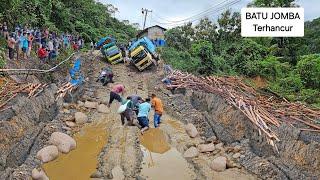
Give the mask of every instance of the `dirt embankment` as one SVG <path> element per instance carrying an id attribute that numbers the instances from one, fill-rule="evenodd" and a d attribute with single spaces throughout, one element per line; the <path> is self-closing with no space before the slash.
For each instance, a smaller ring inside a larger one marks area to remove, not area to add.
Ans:
<path id="1" fill-rule="evenodd" d="M 234 145 L 238 144 L 245 148 L 245 156 L 240 159 L 240 163 L 249 171 L 261 178 L 266 179 L 270 178 L 275 179 L 320 179 L 320 135 L 316 133 L 306 132 L 301 132 L 298 129 L 283 123 L 279 128 L 271 127 L 278 135 L 281 141 L 277 145 L 279 150 L 279 154 L 269 145 L 264 137 L 259 135 L 259 132 L 241 112 L 228 104 L 224 99 L 217 95 L 199 91 L 185 90 L 180 90 L 172 93 L 163 87 L 160 81 L 163 74 L 157 73 L 149 84 L 150 88 L 154 89 L 153 91 L 160 95 L 166 105 L 166 110 L 186 123 L 193 123 L 200 130 L 202 135 L 208 138 L 214 135 L 225 144 L 230 145 Z"/>
<path id="2" fill-rule="evenodd" d="M 37 167 L 42 163 L 35 158 L 37 151 L 46 144 L 51 133 L 56 131 L 67 132 L 64 128 L 58 111 L 62 108 L 63 102 L 62 98 L 56 101 L 56 92 L 58 89 L 57 85 L 66 80 L 67 71 L 62 72 L 54 72 L 47 75 L 28 75 L 10 75 L 11 78 L 20 83 L 31 83 L 46 82 L 50 84 L 45 90 L 36 97 L 30 97 L 29 99 L 27 94 L 20 94 L 16 97 L 6 104 L 5 108 L 0 111 L 0 179 L 25 179 L 30 176 L 30 169 Z M 11 61 L 8 64 L 8 68 L 50 68 L 50 65 L 40 65 L 34 58 L 33 60 L 29 60 L 24 63 Z M 79 95 L 81 93 L 81 89 L 78 90 L 74 97 Z M 70 101 L 70 96 L 65 99 Z M 58 84 L 51 84 L 52 81 Z"/>
<path id="3" fill-rule="evenodd" d="M 43 137 L 45 137 L 47 132 L 44 129 L 50 130 L 50 128 L 46 125 L 55 118 L 57 114 L 58 106 L 55 100 L 54 94 L 57 89 L 57 87 L 53 84 L 39 96 L 34 98 L 29 99 L 23 96 L 17 97 L 12 101 L 10 102 L 13 106 L 0 113 L 0 149 L 1 153 L 0 158 L 0 179 L 6 179 L 14 175 L 13 169 L 18 167 L 21 165 L 26 163 L 31 154 L 35 154 L 40 145 L 43 143 Z"/>

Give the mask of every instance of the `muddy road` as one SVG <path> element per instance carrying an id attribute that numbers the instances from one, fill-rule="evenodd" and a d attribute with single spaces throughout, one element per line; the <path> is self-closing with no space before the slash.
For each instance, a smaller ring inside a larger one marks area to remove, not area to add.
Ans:
<path id="1" fill-rule="evenodd" d="M 230 106 L 218 95 L 205 93 L 200 91 L 185 90 L 171 92 L 164 87 L 161 81 L 164 75 L 161 67 L 141 73 L 130 67 L 123 64 L 112 66 L 115 75 L 114 79 L 115 83 L 104 86 L 100 83 L 96 82 L 100 69 L 107 64 L 100 58 L 100 52 L 96 51 L 92 53 L 82 55 L 83 63 L 82 70 L 87 82 L 74 94 L 69 95 L 63 100 L 55 101 L 55 93 L 58 88 L 54 83 L 38 97 L 31 99 L 20 97 L 12 102 L 14 107 L 0 113 L 0 117 L 6 118 L 1 121 L 0 134 L 0 168 L 0 179 L 32 179 L 47 180 L 66 180 L 75 179 L 79 180 L 98 179 L 149 179 L 153 180 L 172 179 L 177 180 L 214 179 L 318 179 L 320 163 L 319 136 L 302 134 L 284 124 L 277 130 L 282 137 L 279 146 L 280 153 L 275 153 L 241 112 Z M 151 129 L 142 136 L 137 126 L 122 126 L 119 114 L 115 113 L 119 105 L 116 101 L 109 109 L 107 105 L 110 91 L 113 85 L 119 83 L 124 84 L 126 88 L 125 96 L 138 95 L 145 98 L 154 93 L 161 98 L 165 106 L 165 112 L 159 129 L 153 129 L 153 110 L 149 117 Z M 64 145 L 75 142 L 77 147 L 67 153 L 47 152 L 44 157 L 51 160 L 43 164 L 43 159 L 39 158 L 39 152 L 53 144 L 52 139 L 53 133 L 64 133 L 63 138 L 58 139 Z"/>
<path id="2" fill-rule="evenodd" d="M 63 180 L 76 179 L 80 180 L 93 179 L 180 179 L 244 179 L 255 179 L 255 177 L 239 166 L 234 166 L 224 171 L 220 172 L 213 171 L 210 167 L 214 157 L 224 155 L 223 150 L 218 149 L 213 152 L 197 153 L 194 157 L 184 158 L 184 152 L 191 147 L 196 147 L 201 144 L 207 144 L 204 139 L 199 136 L 192 138 L 185 132 L 185 125 L 178 119 L 172 118 L 169 114 L 165 114 L 162 118 L 163 122 L 158 130 L 153 128 L 153 112 L 149 115 L 151 129 L 142 136 L 137 126 L 121 126 L 120 115 L 116 113 L 119 104 L 113 103 L 111 108 L 102 113 L 96 108 L 91 108 L 81 107 L 83 103 L 79 102 L 78 104 L 74 104 L 75 110 L 83 112 L 88 115 L 89 122 L 83 126 L 76 126 L 71 130 L 74 132 L 73 136 L 77 143 L 77 148 L 67 154 L 60 155 L 56 160 L 42 165 L 43 170 L 51 180 Z M 150 93 L 148 82 L 152 72 L 140 73 L 131 68 L 124 65 L 118 65 L 113 67 L 115 84 L 120 83 L 125 85 L 126 89 L 126 96 L 137 94 L 145 99 Z M 112 84 L 105 87 L 95 81 L 101 67 L 105 66 L 104 62 L 99 60 L 99 55 L 92 65 L 88 75 L 89 79 L 85 86 L 83 95 L 79 100 L 83 102 L 87 101 L 102 104 L 107 104 L 109 94 Z M 65 108 L 64 111 L 74 111 L 74 109 Z"/>

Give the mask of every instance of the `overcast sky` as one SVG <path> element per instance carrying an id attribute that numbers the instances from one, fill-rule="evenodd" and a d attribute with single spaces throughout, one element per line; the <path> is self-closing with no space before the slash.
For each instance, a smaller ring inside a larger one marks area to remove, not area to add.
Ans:
<path id="1" fill-rule="evenodd" d="M 157 24 L 168 28 L 176 25 L 180 25 L 185 21 L 180 21 L 198 14 L 200 15 L 193 18 L 191 18 L 196 20 L 199 17 L 207 16 L 216 20 L 221 10 L 219 12 L 216 8 L 222 9 L 226 6 L 230 8 L 234 11 L 240 11 L 241 8 L 246 6 L 246 5 L 253 0 L 242 0 L 234 5 L 230 5 L 227 3 L 234 0 L 98 0 L 99 2 L 112 4 L 118 8 L 119 12 L 115 14 L 115 17 L 121 20 L 128 20 L 132 23 L 139 23 L 141 27 L 143 23 L 143 16 L 141 12 L 141 8 L 145 8 L 149 9 L 153 11 L 147 19 L 146 27 Z M 296 0 L 296 3 L 303 7 L 305 10 L 305 20 L 311 20 L 315 18 L 320 17 L 320 0 Z M 206 11 L 204 14 L 199 14 L 200 13 Z"/>

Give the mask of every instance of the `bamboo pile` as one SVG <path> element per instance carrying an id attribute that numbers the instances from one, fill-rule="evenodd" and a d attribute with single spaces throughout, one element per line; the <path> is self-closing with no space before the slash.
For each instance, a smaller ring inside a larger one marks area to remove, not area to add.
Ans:
<path id="1" fill-rule="evenodd" d="M 39 95 L 40 93 L 44 91 L 44 90 L 47 86 L 47 84 L 35 83 L 20 84 L 13 81 L 6 79 L 8 80 L 4 80 L 4 83 L 1 85 L 0 90 L 0 109 L 1 109 L 6 106 L 7 103 L 14 98 L 20 93 L 24 93 L 28 95 L 28 98 L 35 97 Z"/>
<path id="2" fill-rule="evenodd" d="M 218 77 L 214 76 L 204 77 L 197 77 L 191 74 L 178 71 L 174 71 L 166 77 L 172 82 L 166 86 L 170 89 L 188 88 L 196 90 L 201 90 L 210 93 L 218 94 L 222 97 L 231 105 L 238 109 L 258 128 L 259 134 L 263 134 L 267 136 L 268 143 L 278 149 L 273 141 L 280 141 L 276 134 L 269 126 L 272 125 L 279 127 L 282 122 L 294 121 L 302 123 L 307 127 L 300 130 L 309 130 L 313 132 L 320 132 L 320 127 L 313 123 L 318 118 L 320 118 L 320 110 L 311 109 L 301 104 L 294 103 L 290 103 L 287 101 L 276 101 L 269 97 L 258 94 L 255 89 L 243 83 L 240 78 L 232 77 Z"/>

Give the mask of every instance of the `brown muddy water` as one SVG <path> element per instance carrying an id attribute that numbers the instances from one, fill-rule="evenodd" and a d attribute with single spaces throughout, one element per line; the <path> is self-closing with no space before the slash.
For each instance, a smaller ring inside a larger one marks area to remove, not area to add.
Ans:
<path id="1" fill-rule="evenodd" d="M 77 148 L 67 154 L 60 154 L 56 160 L 43 165 L 43 167 L 50 180 L 86 180 L 90 179 L 90 175 L 95 172 L 98 162 L 97 157 L 105 144 L 105 140 L 107 135 L 107 132 L 105 128 L 105 124 L 99 124 L 89 124 L 80 130 L 74 137 L 77 143 Z"/>
<path id="2" fill-rule="evenodd" d="M 142 136 L 140 136 L 141 149 L 143 152 L 143 159 L 141 175 L 147 179 L 158 180 L 168 179 L 172 179 L 191 180 L 193 175 L 191 171 L 188 167 L 188 163 L 176 149 L 170 146 L 166 137 L 163 131 L 159 129 L 151 129 Z"/>

